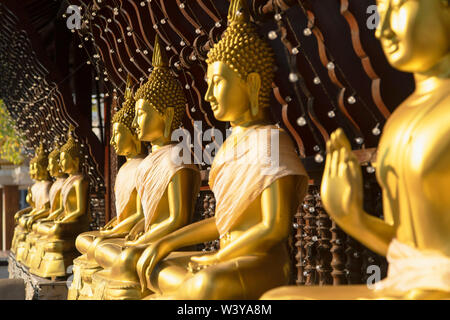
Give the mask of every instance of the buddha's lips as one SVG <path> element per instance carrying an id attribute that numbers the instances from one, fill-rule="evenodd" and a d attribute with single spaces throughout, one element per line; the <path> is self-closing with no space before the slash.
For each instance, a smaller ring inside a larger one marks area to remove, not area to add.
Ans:
<path id="1" fill-rule="evenodd" d="M 383 46 L 387 52 L 387 53 L 391 54 L 395 52 L 399 49 L 399 45 L 398 41 L 393 39 L 389 39 L 382 42 Z"/>

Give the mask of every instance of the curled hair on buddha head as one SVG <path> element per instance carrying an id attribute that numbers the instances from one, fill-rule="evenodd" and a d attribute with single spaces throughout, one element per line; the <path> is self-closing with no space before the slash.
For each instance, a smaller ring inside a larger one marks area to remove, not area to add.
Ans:
<path id="1" fill-rule="evenodd" d="M 125 95 L 125 100 L 120 110 L 115 113 L 111 121 L 111 124 L 120 123 L 127 127 L 130 132 L 134 135 L 136 135 L 136 132 L 132 125 L 133 120 L 135 116 L 135 100 L 133 95 L 132 86 L 132 80 L 130 75 L 128 75 L 127 80 L 127 85 Z"/>
<path id="2" fill-rule="evenodd" d="M 242 80 L 247 81 L 248 74 L 257 73 L 261 76 L 261 88 L 259 94 L 259 107 L 268 107 L 270 103 L 270 97 L 274 75 L 274 68 L 275 62 L 273 50 L 269 45 L 266 40 L 260 37 L 254 24 L 250 22 L 250 14 L 245 0 L 231 0 L 229 10 L 228 17 L 229 25 L 223 34 L 221 40 L 213 46 L 209 52 L 206 61 L 208 65 L 218 61 L 225 63 L 228 67 L 236 72 Z"/>
<path id="3" fill-rule="evenodd" d="M 186 106 L 187 101 L 182 88 L 178 81 L 174 77 L 169 67 L 168 59 L 160 44 L 158 35 L 156 35 L 154 48 L 152 62 L 154 68 L 149 77 L 147 82 L 138 89 L 135 95 L 135 100 L 137 101 L 143 99 L 150 103 L 150 104 L 160 115 L 164 115 L 167 108 L 172 106 L 174 109 L 174 113 L 171 130 L 177 128 L 181 125 Z"/>
<path id="4" fill-rule="evenodd" d="M 69 127 L 68 135 L 68 139 L 66 143 L 61 147 L 60 152 L 64 152 L 68 154 L 69 154 L 72 159 L 78 159 L 80 156 L 81 149 L 79 143 L 75 141 L 74 137 L 73 136 L 75 127 L 71 124 Z"/>

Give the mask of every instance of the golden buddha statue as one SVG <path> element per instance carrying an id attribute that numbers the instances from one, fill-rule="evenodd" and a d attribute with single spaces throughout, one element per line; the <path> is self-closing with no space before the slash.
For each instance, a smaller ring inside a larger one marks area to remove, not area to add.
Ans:
<path id="1" fill-rule="evenodd" d="M 41 277 L 49 277 L 53 278 L 66 275 L 66 268 L 71 265 L 73 260 L 76 256 L 75 239 L 78 234 L 88 229 L 90 220 L 88 212 L 88 182 L 80 171 L 80 146 L 73 136 L 74 127 L 70 125 L 67 142 L 60 149 L 60 163 L 62 171 L 68 175 L 61 188 L 60 195 L 60 206 L 64 209 L 59 210 L 58 216 L 52 221 L 40 222 L 35 231 L 42 236 L 39 239 L 36 243 L 36 254 L 30 266 L 30 272 Z"/>
<path id="2" fill-rule="evenodd" d="M 29 205 L 30 206 L 23 209 L 22 209 L 15 213 L 14 217 L 14 221 L 17 226 L 18 222 L 19 224 L 19 219 L 23 216 L 30 213 L 35 207 L 35 204 L 33 200 L 32 191 L 32 186 L 29 186 L 27 189 L 26 201 Z M 16 226 L 13 236 L 12 242 L 11 245 L 11 249 L 10 249 L 13 254 L 15 254 L 19 236 L 19 232 L 19 228 Z M 36 176 L 35 171 L 35 163 L 34 158 L 30 161 L 29 166 L 29 175 L 32 180 L 35 180 Z M 24 229 L 20 229 L 22 232 L 23 230 Z"/>
<path id="3" fill-rule="evenodd" d="M 113 117 L 111 122 L 112 126 L 112 137 L 110 143 L 114 148 L 117 155 L 126 156 L 126 163 L 122 165 L 117 174 L 114 188 L 116 204 L 117 216 L 113 219 L 104 227 L 97 231 L 86 232 L 79 235 L 76 240 L 76 248 L 82 255 L 74 260 L 74 279 L 70 288 L 68 298 L 69 300 L 80 299 L 87 299 L 92 298 L 93 292 L 91 285 L 91 280 L 92 274 L 102 269 L 100 265 L 95 261 L 95 250 L 98 244 L 107 239 L 116 238 L 125 238 L 133 227 L 144 218 L 142 210 L 137 210 L 140 206 L 140 200 L 137 194 L 135 176 L 137 168 L 145 157 L 143 144 L 138 138 L 135 129 L 131 126 L 135 116 L 135 102 L 131 86 L 131 77 L 128 75 L 127 87 L 124 102 L 121 109 Z"/>
<path id="4" fill-rule="evenodd" d="M 383 191 L 384 220 L 368 215 L 363 208 L 363 193 L 361 169 L 351 150 L 350 144 L 341 128 L 332 134 L 327 146 L 327 158 L 321 188 L 322 200 L 327 211 L 343 230 L 372 250 L 387 257 L 389 265 L 387 278 L 370 287 L 365 285 L 312 287 L 285 287 L 273 290 L 264 295 L 263 299 L 449 299 L 450 294 L 450 171 L 448 166 L 450 158 L 450 53 L 450 8 L 448 0 L 377 0 L 381 19 L 376 35 L 380 40 L 390 64 L 400 70 L 415 73 L 416 89 L 395 111 L 387 121 L 378 147 L 377 166 L 377 179 Z"/>
<path id="5" fill-rule="evenodd" d="M 148 299 L 255 299 L 270 288 L 289 283 L 291 270 L 291 261 L 288 248 L 293 216 L 306 192 L 308 178 L 290 137 L 286 132 L 268 121 L 268 110 L 272 79 L 274 75 L 274 60 L 272 51 L 269 46 L 257 33 L 256 27 L 250 22 L 246 0 L 231 0 L 228 18 L 230 23 L 222 38 L 208 53 L 207 90 L 205 98 L 210 103 L 216 119 L 231 122 L 232 134 L 228 137 L 215 156 L 209 175 L 209 183 L 216 199 L 215 216 L 192 224 L 178 230 L 151 244 L 142 254 L 136 266 L 143 290 L 148 288 L 154 292 Z M 220 248 L 217 252 L 206 254 L 198 252 L 173 252 L 179 248 L 214 240 L 220 238 Z"/>
<path id="6" fill-rule="evenodd" d="M 49 191 L 51 184 L 49 173 L 47 169 L 48 161 L 48 156 L 45 151 L 42 142 L 36 151 L 36 155 L 33 162 L 35 173 L 35 177 L 37 181 L 31 188 L 31 193 L 35 204 L 35 208 L 27 214 L 22 215 L 18 220 L 18 224 L 15 230 L 15 234 L 17 231 L 16 244 L 16 260 L 22 263 L 25 263 L 28 252 L 28 247 L 26 241 L 27 236 L 30 231 L 31 225 L 36 219 L 48 213 L 50 207 L 49 200 Z"/>
<path id="7" fill-rule="evenodd" d="M 177 81 L 173 77 L 168 66 L 168 60 L 160 45 L 158 37 L 156 37 L 153 55 L 153 70 L 147 82 L 138 89 L 135 95 L 135 116 L 133 123 L 139 140 L 151 142 L 152 151 L 141 163 L 135 172 L 135 182 L 137 193 L 140 203 L 136 210 L 143 212 L 144 220 L 133 228 L 127 238 L 120 238 L 105 240 L 97 244 L 95 248 L 95 260 L 104 270 L 94 273 L 92 277 L 92 284 L 95 299 L 136 299 L 142 296 L 139 280 L 136 271 L 136 264 L 140 255 L 147 245 L 191 222 L 200 185 L 200 176 L 197 166 L 190 164 L 178 163 L 175 158 L 182 149 L 171 141 L 172 131 L 180 126 L 187 102 L 183 90 Z"/>
<path id="8" fill-rule="evenodd" d="M 39 215 L 34 215 L 28 222 L 28 228 L 31 232 L 27 235 L 26 242 L 26 251 L 24 255 L 24 264 L 29 267 L 36 253 L 36 249 L 35 245 L 40 236 L 37 230 L 39 223 L 44 222 L 52 221 L 61 213 L 63 209 L 61 206 L 60 196 L 62 187 L 66 178 L 66 174 L 62 170 L 59 161 L 60 155 L 59 144 L 57 140 L 55 140 L 53 149 L 48 156 L 48 165 L 47 169 L 51 176 L 55 179 L 50 188 L 49 193 L 50 209 Z"/>

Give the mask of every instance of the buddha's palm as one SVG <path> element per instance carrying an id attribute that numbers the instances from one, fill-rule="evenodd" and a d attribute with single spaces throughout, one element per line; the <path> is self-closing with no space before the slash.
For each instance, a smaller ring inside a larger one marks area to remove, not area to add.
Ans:
<path id="1" fill-rule="evenodd" d="M 337 129 L 331 136 L 327 144 L 327 157 L 321 185 L 321 196 L 323 204 L 328 213 L 339 223 L 356 223 L 360 222 L 360 217 L 363 213 L 363 182 L 361 169 L 358 162 L 351 149 L 350 143 L 341 129 Z"/>
<path id="2" fill-rule="evenodd" d="M 152 286 L 150 276 L 158 262 L 165 258 L 170 252 L 165 245 L 163 241 L 156 241 L 156 242 L 147 247 L 141 256 L 137 264 L 137 271 L 140 281 L 142 291 L 148 288 L 155 292 L 159 291 Z"/>

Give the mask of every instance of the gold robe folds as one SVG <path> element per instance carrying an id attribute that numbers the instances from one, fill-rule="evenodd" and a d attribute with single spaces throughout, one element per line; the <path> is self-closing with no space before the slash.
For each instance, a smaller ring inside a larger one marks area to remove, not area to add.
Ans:
<path id="1" fill-rule="evenodd" d="M 35 204 L 35 209 L 31 212 L 35 213 L 45 208 L 45 206 L 49 201 L 49 192 L 51 185 L 51 181 L 37 181 L 31 188 L 32 195 L 32 199 Z M 28 230 L 23 227 L 18 225 L 15 230 L 15 236 L 14 234 L 13 244 L 16 249 L 16 260 L 25 264 L 28 253 L 28 249 L 26 242 L 26 238 L 28 234 Z M 29 216 L 25 216 L 19 219 L 19 224 L 24 226 Z"/>
<path id="2" fill-rule="evenodd" d="M 290 175 L 308 176 L 296 152 L 291 139 L 285 131 L 272 125 L 250 127 L 241 132 L 231 134 L 219 150 L 213 162 L 209 178 L 209 184 L 216 199 L 215 217 L 220 236 L 223 237 L 244 212 L 247 207 L 269 186 L 278 179 Z M 308 179 L 301 179 L 302 183 L 293 192 L 300 195 L 305 195 Z"/>
<path id="3" fill-rule="evenodd" d="M 49 191 L 49 195 L 50 207 L 53 208 L 55 198 L 57 194 L 61 189 L 66 179 L 65 177 L 58 177 L 51 186 Z"/>
<path id="4" fill-rule="evenodd" d="M 46 203 L 50 201 L 49 195 L 49 191 L 51 187 L 52 183 L 51 181 L 37 181 L 31 188 L 32 195 L 32 199 L 35 204 L 35 206 L 36 210 L 40 210 L 44 207 Z"/>
<path id="5" fill-rule="evenodd" d="M 27 252 L 24 253 L 24 262 L 26 266 L 30 266 L 33 260 L 36 253 L 36 242 L 41 235 L 37 233 L 37 229 L 39 220 L 37 220 L 32 227 L 32 232 L 28 235 L 26 240 L 27 244 Z M 48 197 L 50 202 L 50 210 L 54 210 L 55 200 L 56 196 L 61 189 L 66 177 L 59 177 L 52 184 L 48 193 Z"/>
<path id="6" fill-rule="evenodd" d="M 289 197 L 291 211 L 280 212 L 290 220 L 305 194 L 308 182 L 308 177 L 289 135 L 283 130 L 272 125 L 256 125 L 248 128 L 236 127 L 216 154 L 209 176 L 209 184 L 216 200 L 215 221 L 220 239 L 220 248 L 216 255 L 218 256 L 236 241 L 245 236 L 247 231 L 260 223 L 258 219 L 261 215 L 258 199 L 264 191 L 278 180 L 288 176 L 297 176 L 291 190 L 293 197 Z M 291 260 L 288 247 L 289 230 L 287 229 L 269 240 L 271 244 L 254 247 L 249 243 L 247 248 L 243 243 L 241 252 L 227 259 L 223 259 L 210 265 L 199 265 L 189 258 L 202 254 L 198 252 L 181 252 L 173 251 L 152 270 L 149 280 L 161 293 L 147 297 L 151 299 L 167 298 L 182 299 L 258 299 L 265 291 L 278 286 L 288 284 L 292 275 Z M 262 243 L 266 240 L 263 235 L 257 239 L 250 239 Z M 257 206 L 256 212 L 248 209 L 253 205 Z"/>
<path id="7" fill-rule="evenodd" d="M 183 164 L 176 160 L 182 147 L 172 144 L 168 145 L 164 146 L 148 155 L 139 166 L 135 175 L 137 192 L 141 200 L 145 218 L 145 231 L 148 231 L 153 221 L 155 211 L 169 183 L 176 172 L 182 169 L 187 168 L 198 171 L 197 166 L 190 164 Z M 199 185 L 197 186 L 192 186 L 198 191 Z"/>
<path id="8" fill-rule="evenodd" d="M 450 292 L 450 258 L 438 252 L 430 251 L 420 250 L 394 239 L 390 244 L 388 249 L 387 258 L 389 265 L 387 278 L 375 284 L 374 287 L 375 291 L 384 290 L 401 295 L 411 290 L 417 289 Z"/>
<path id="9" fill-rule="evenodd" d="M 143 236 L 145 237 L 145 232 L 151 232 L 151 226 L 158 219 L 157 210 L 170 182 L 176 173 L 182 169 L 189 169 L 194 170 L 198 176 L 195 185 L 190 186 L 197 195 L 200 187 L 200 179 L 197 165 L 181 163 L 179 155 L 183 147 L 174 144 L 170 144 L 161 147 L 148 155 L 140 164 L 136 171 L 135 177 L 136 181 L 136 189 L 140 198 L 145 219 L 145 231 Z M 97 244 L 95 256 L 97 263 L 106 270 L 95 273 L 92 278 L 92 282 L 94 289 L 94 299 L 125 299 L 138 299 L 142 293 L 140 291 L 140 285 L 135 271 L 137 259 L 130 259 L 122 263 L 120 256 L 123 252 L 129 251 L 131 256 L 139 256 L 145 248 L 133 247 L 124 248 L 125 243 L 125 239 L 111 239 Z M 119 277 L 115 277 L 110 273 L 116 267 L 118 269 L 130 271 L 124 275 L 119 273 Z M 104 255 L 98 255 L 99 252 L 108 252 L 109 258 L 102 261 Z M 111 261 L 116 261 L 120 263 L 111 266 Z"/>
<path id="10" fill-rule="evenodd" d="M 130 200 L 131 195 L 136 187 L 136 179 L 135 177 L 137 169 L 143 160 L 142 156 L 137 158 L 129 159 L 126 163 L 122 165 L 117 174 L 114 187 L 115 203 L 117 215 L 117 224 L 127 218 L 123 216 L 124 210 Z"/>

